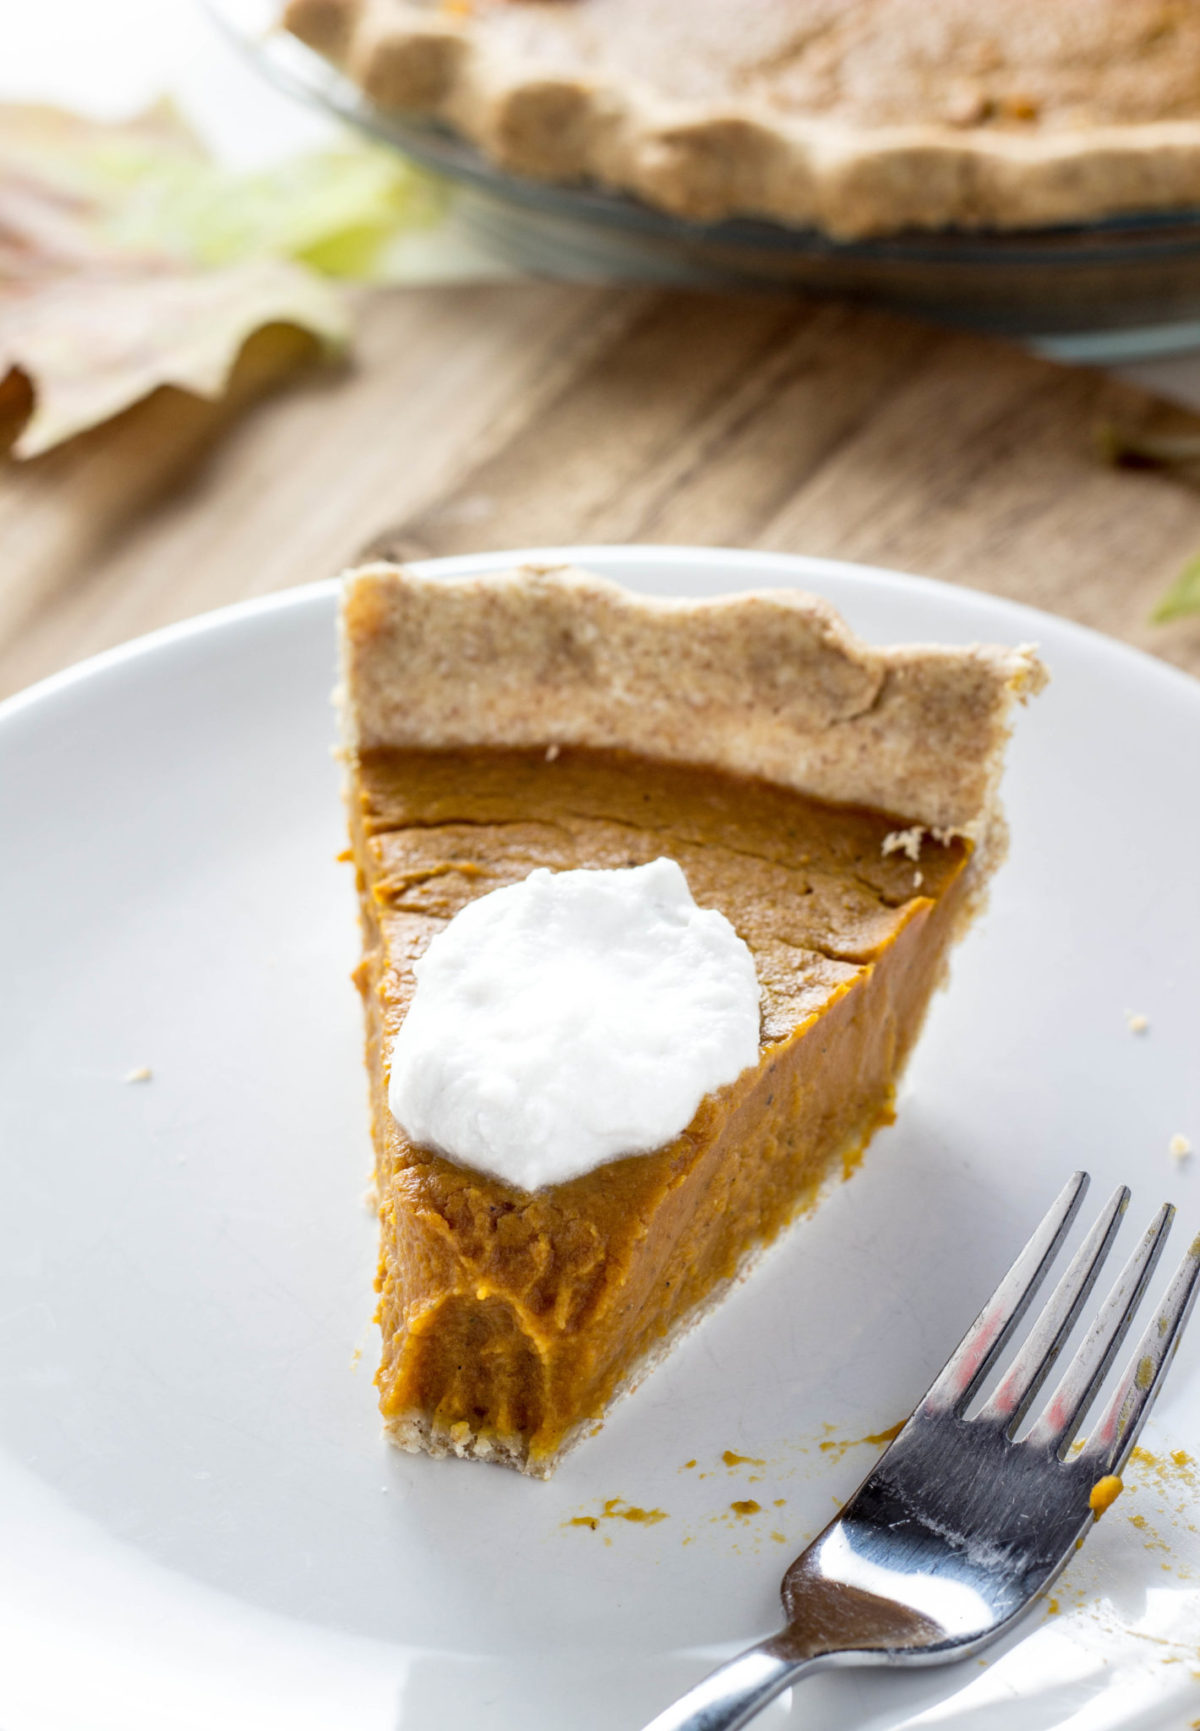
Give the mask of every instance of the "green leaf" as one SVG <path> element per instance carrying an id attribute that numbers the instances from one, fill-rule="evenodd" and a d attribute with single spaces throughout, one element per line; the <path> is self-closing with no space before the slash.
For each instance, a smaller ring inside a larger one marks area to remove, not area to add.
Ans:
<path id="1" fill-rule="evenodd" d="M 448 201 L 442 187 L 392 153 L 366 145 L 300 157 L 254 174 L 234 174 L 211 163 L 167 156 L 141 177 L 109 219 L 107 232 L 121 247 L 164 249 L 209 268 L 255 257 L 290 257 L 328 275 L 359 280 L 372 278 L 381 249 L 398 232 L 432 227 L 442 219 Z"/>
<path id="2" fill-rule="evenodd" d="M 1200 613 L 1200 555 L 1196 555 L 1188 561 L 1171 587 L 1158 603 L 1151 615 L 1151 623 L 1165 623 Z"/>

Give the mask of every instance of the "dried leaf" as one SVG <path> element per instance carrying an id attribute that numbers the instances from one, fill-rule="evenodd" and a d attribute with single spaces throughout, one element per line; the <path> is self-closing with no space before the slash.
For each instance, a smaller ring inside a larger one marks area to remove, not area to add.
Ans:
<path id="1" fill-rule="evenodd" d="M 12 450 L 19 457 L 35 456 L 167 384 L 208 397 L 221 395 L 245 338 L 266 324 L 295 324 L 335 347 L 348 337 L 348 318 L 330 276 L 370 278 L 397 233 L 437 226 L 445 199 L 434 183 L 387 152 L 366 146 L 297 159 L 257 174 L 235 174 L 213 163 L 170 105 L 162 104 L 132 121 L 109 125 L 44 106 L 0 105 L 0 387 L 18 373 L 33 387 L 34 408 Z"/>
<path id="2" fill-rule="evenodd" d="M 1200 471 L 1200 434 L 1153 434 L 1107 422 L 1095 426 L 1095 439 L 1098 455 L 1114 467 L 1180 471 L 1187 484 L 1193 485 L 1195 478 L 1190 471 Z M 1151 623 L 1166 623 L 1200 612 L 1200 554 L 1188 562 L 1149 616 Z"/>
<path id="3" fill-rule="evenodd" d="M 1152 623 L 1165 623 L 1200 613 L 1200 554 L 1188 561 L 1171 587 L 1157 605 L 1151 616 Z"/>
<path id="4" fill-rule="evenodd" d="M 34 382 L 34 409 L 12 450 L 17 457 L 29 458 L 116 414 L 160 386 L 173 385 L 207 398 L 221 395 L 244 341 L 256 330 L 270 324 L 295 324 L 336 345 L 348 336 L 346 317 L 323 283 L 302 268 L 283 260 L 259 260 L 196 275 L 167 270 L 154 275 L 99 280 L 89 275 L 71 277 L 0 313 L 0 367 L 18 368 Z"/>
<path id="5" fill-rule="evenodd" d="M 1097 452 L 1104 461 L 1115 467 L 1146 468 L 1189 468 L 1200 464 L 1200 434 L 1153 434 L 1121 427 L 1114 423 L 1101 423 L 1095 430 Z"/>

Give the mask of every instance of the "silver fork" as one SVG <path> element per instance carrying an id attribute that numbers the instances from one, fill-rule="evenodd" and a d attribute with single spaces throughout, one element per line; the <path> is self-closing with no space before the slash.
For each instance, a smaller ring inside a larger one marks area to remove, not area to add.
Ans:
<path id="1" fill-rule="evenodd" d="M 786 1628 L 726 1663 L 645 1727 L 645 1731 L 736 1731 L 803 1675 L 818 1668 L 849 1664 L 933 1665 L 971 1656 L 1002 1636 L 1056 1578 L 1116 1486 L 1096 1487 L 1120 1473 L 1159 1390 L 1194 1303 L 1200 1276 L 1200 1236 L 1194 1241 L 1106 1407 L 1077 1454 L 1065 1458 L 1114 1359 L 1161 1254 L 1175 1209 L 1164 1204 L 1131 1257 L 1043 1410 L 1021 1441 L 1013 1440 L 1091 1292 L 1127 1208 L 1130 1191 L 1120 1187 L 1089 1232 L 1001 1381 L 975 1416 L 964 1412 L 1021 1321 L 1078 1212 L 1089 1178 L 1081 1171 L 1069 1181 L 917 1409 L 842 1512 L 792 1564 L 781 1582 Z"/>

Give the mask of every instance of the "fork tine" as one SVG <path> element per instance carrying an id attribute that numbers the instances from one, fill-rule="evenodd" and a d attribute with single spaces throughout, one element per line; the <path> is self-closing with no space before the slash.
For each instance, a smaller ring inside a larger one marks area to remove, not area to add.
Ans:
<path id="1" fill-rule="evenodd" d="M 1119 1473 L 1134 1445 L 1158 1393 L 1189 1318 L 1200 1287 L 1200 1235 L 1191 1244 L 1154 1319 L 1149 1324 L 1128 1367 L 1101 1420 L 1092 1429 L 1079 1457 L 1096 1467 L 1100 1473 Z"/>
<path id="2" fill-rule="evenodd" d="M 1043 1280 L 1077 1212 L 1089 1182 L 1088 1174 L 1079 1170 L 1069 1180 L 926 1395 L 921 1410 L 930 1413 L 961 1410 L 1002 1351 Z"/>
<path id="3" fill-rule="evenodd" d="M 1050 1447 L 1060 1454 L 1069 1446 L 1122 1341 L 1161 1254 L 1175 1212 L 1171 1204 L 1164 1204 L 1117 1280 L 1087 1336 L 1025 1440 L 1032 1447 Z"/>
<path id="4" fill-rule="evenodd" d="M 1089 1233 L 1043 1309 L 1018 1356 L 976 1417 L 1000 1423 L 1007 1435 L 1016 1429 L 1053 1365 L 1062 1346 L 1071 1331 L 1109 1253 L 1130 1198 L 1129 1188 L 1121 1185 Z"/>

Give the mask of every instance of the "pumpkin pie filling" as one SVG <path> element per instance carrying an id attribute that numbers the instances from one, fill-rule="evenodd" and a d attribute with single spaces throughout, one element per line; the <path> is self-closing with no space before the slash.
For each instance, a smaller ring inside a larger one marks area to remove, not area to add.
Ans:
<path id="1" fill-rule="evenodd" d="M 366 951 L 359 978 L 364 1000 L 382 1242 L 379 1282 L 383 1359 L 378 1378 L 385 1422 L 400 1443 L 499 1458 L 543 1474 L 575 1434 L 597 1422 L 614 1398 L 812 1198 L 830 1169 L 853 1163 L 877 1127 L 891 1119 L 894 1083 L 914 1042 L 960 912 L 969 841 L 924 841 L 917 863 L 892 842 L 903 822 L 875 811 L 824 803 L 764 781 L 620 752 L 540 749 L 368 750 L 357 761 L 351 809 Z M 703 1102 L 685 1132 L 659 1151 L 615 1161 L 532 1195 L 410 1143 L 387 1109 L 387 1056 L 414 989 L 412 965 L 438 930 L 471 899 L 522 879 L 533 869 L 638 866 L 665 854 L 679 863 L 699 904 L 721 910 L 752 949 L 763 993 L 759 1064 Z"/>

